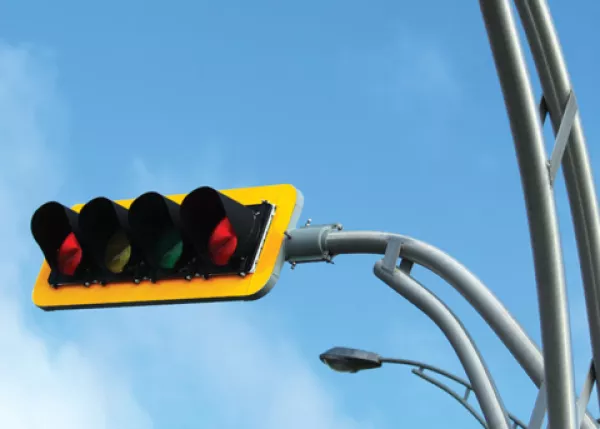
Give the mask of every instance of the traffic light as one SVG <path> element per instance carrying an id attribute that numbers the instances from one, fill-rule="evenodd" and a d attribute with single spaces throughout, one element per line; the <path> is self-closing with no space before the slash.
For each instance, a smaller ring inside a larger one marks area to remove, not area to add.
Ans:
<path id="1" fill-rule="evenodd" d="M 45 258 L 33 291 L 33 302 L 45 310 L 161 304 L 223 300 L 247 300 L 260 298 L 270 290 L 276 282 L 285 256 L 282 250 L 286 230 L 295 227 L 303 205 L 303 195 L 289 184 L 218 191 L 209 187 L 200 187 L 185 195 L 165 196 L 155 192 L 148 192 L 132 200 L 113 201 L 104 197 L 95 198 L 85 204 L 69 208 L 57 202 L 48 202 L 36 210 L 31 221 L 32 233 Z"/>

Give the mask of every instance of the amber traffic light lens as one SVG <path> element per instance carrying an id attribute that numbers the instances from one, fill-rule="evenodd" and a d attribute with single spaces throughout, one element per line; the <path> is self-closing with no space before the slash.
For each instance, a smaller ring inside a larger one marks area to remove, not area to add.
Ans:
<path id="1" fill-rule="evenodd" d="M 111 272 L 117 274 L 123 272 L 131 257 L 132 251 L 131 245 L 125 232 L 122 230 L 115 233 L 109 240 L 106 247 L 105 256 L 105 264 L 107 269 Z"/>

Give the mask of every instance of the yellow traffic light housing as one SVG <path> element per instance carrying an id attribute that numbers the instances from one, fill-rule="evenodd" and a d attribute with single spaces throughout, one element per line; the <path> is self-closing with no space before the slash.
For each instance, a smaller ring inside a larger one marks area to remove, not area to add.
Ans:
<path id="1" fill-rule="evenodd" d="M 167 304 L 224 300 L 249 300 L 261 298 L 275 285 L 285 258 L 283 250 L 285 231 L 295 226 L 303 206 L 303 195 L 289 184 L 218 191 L 204 186 L 187 194 L 164 196 L 153 191 L 131 200 L 112 201 L 102 196 L 70 209 L 56 202 L 45 203 L 32 216 L 32 234 L 46 257 L 33 289 L 33 303 L 44 310 Z"/>

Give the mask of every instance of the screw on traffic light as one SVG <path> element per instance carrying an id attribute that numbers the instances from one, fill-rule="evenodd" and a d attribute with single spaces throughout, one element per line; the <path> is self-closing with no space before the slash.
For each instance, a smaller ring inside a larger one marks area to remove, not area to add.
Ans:
<path id="1" fill-rule="evenodd" d="M 190 302 L 213 300 L 256 299 L 268 292 L 277 279 L 283 260 L 282 248 L 285 231 L 295 225 L 301 211 L 303 200 L 301 193 L 288 184 L 221 191 L 208 187 L 200 187 L 186 195 L 164 196 L 155 192 L 148 192 L 133 200 L 113 201 L 104 197 L 94 198 L 86 204 L 68 208 L 57 202 L 45 203 L 34 213 L 31 223 L 32 233 L 46 259 L 34 288 L 33 301 L 43 309 L 76 308 Z"/>

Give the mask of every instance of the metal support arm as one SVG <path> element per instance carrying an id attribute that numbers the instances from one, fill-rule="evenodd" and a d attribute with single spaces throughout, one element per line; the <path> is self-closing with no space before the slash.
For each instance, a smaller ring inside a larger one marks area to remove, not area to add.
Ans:
<path id="1" fill-rule="evenodd" d="M 461 397 L 459 394 L 443 383 L 424 373 L 424 368 L 420 368 L 418 369 L 413 369 L 412 373 L 447 393 L 463 406 L 484 428 L 488 428 L 486 422 L 468 402 L 466 397 Z M 524 422 L 523 422 L 511 413 L 507 412 L 508 416 L 512 422 L 512 428 L 515 429 L 517 428 L 528 429 Z M 470 384 L 463 381 L 468 393 L 473 390 Z"/>
<path id="2" fill-rule="evenodd" d="M 463 325 L 447 306 L 434 294 L 415 280 L 411 276 L 396 268 L 395 263 L 399 255 L 398 238 L 390 242 L 389 248 L 383 261 L 376 262 L 374 272 L 376 276 L 426 314 L 442 331 L 453 347 L 473 387 L 474 392 L 478 400 L 487 423 L 490 429 L 510 429 L 510 425 L 500 396 L 489 372 L 478 350 Z"/>
<path id="3" fill-rule="evenodd" d="M 391 358 L 381 357 L 380 362 L 414 367 L 412 373 L 443 391 L 452 397 L 457 401 L 486 429 L 487 425 L 484 419 L 468 402 L 469 394 L 473 391 L 473 387 L 465 380 L 457 376 L 438 367 L 428 364 L 424 362 L 407 359 L 397 358 Z M 425 371 L 429 371 L 444 378 L 452 381 L 460 385 L 465 388 L 465 392 L 462 396 L 446 384 L 431 376 L 426 374 Z M 509 412 L 507 411 L 508 416 L 513 423 L 514 428 L 528 429 L 525 423 Z"/>
<path id="4" fill-rule="evenodd" d="M 574 94 L 564 57 L 547 2 L 543 0 L 516 0 L 515 2 L 531 49 L 543 92 L 544 103 L 549 113 L 558 143 L 562 129 L 569 125 L 568 143 L 561 159 L 567 192 L 569 198 L 579 256 L 585 296 L 593 357 L 596 366 L 600 365 L 600 217 L 594 180 L 585 138 L 579 115 L 574 105 Z M 572 124 L 568 123 L 573 113 Z M 598 398 L 600 402 L 600 389 L 598 389 Z"/>
<path id="5" fill-rule="evenodd" d="M 407 236 L 390 233 L 370 231 L 333 231 L 329 228 L 309 226 L 291 231 L 286 244 L 286 257 L 291 264 L 299 258 L 309 258 L 315 247 L 306 245 L 308 236 L 312 236 L 312 240 L 321 243 L 317 254 L 313 254 L 315 261 L 324 251 L 329 255 L 352 254 L 384 254 L 389 240 L 397 237 L 402 242 L 400 257 L 414 262 L 432 271 L 445 280 L 463 295 L 496 333 L 538 388 L 543 380 L 543 360 L 540 350 L 516 320 L 491 291 L 469 270 L 445 252 L 431 245 Z"/>
<path id="6" fill-rule="evenodd" d="M 510 122 L 520 173 L 528 220 L 535 272 L 545 368 L 544 381 L 547 387 L 548 421 L 552 429 L 576 429 L 576 413 L 570 324 L 563 262 L 553 190 L 550 181 L 539 113 L 533 95 L 533 91 L 513 14 L 508 0 L 480 0 L 480 5 Z M 547 99 L 551 111 L 551 102 Z"/>
<path id="7" fill-rule="evenodd" d="M 286 259 L 291 263 L 301 259 L 323 260 L 323 252 L 332 257 L 343 254 L 384 254 L 389 240 L 393 237 L 399 238 L 402 242 L 400 257 L 418 264 L 434 272 L 455 288 L 466 299 L 488 324 L 511 353 L 537 387 L 541 386 L 544 379 L 544 364 L 541 351 L 516 320 L 498 299 L 478 278 L 459 262 L 443 251 L 431 245 L 407 236 L 385 232 L 367 231 L 339 231 L 329 226 L 310 226 L 289 231 L 286 243 Z M 596 423 L 588 414 L 583 422 L 584 429 L 597 429 Z"/>
<path id="8" fill-rule="evenodd" d="M 485 419 L 470 405 L 468 401 L 443 383 L 425 374 L 422 369 L 413 369 L 412 373 L 440 389 L 449 395 L 462 405 L 484 428 L 488 428 Z M 524 429 L 527 428 L 523 426 Z"/>

